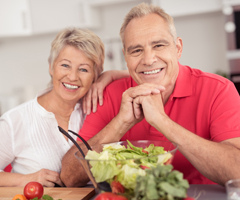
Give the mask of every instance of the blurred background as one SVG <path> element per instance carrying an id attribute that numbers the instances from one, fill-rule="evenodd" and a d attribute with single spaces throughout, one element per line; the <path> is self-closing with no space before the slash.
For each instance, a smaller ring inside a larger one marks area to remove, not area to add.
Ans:
<path id="1" fill-rule="evenodd" d="M 142 2 L 155 4 L 160 6 L 174 18 L 177 31 L 177 35 L 183 39 L 183 53 L 179 63 L 197 68 L 207 72 L 216 73 L 226 77 L 233 81 L 238 89 L 240 90 L 240 21 L 240 0 L 0 0 L 0 111 L 0 115 L 19 104 L 35 97 L 39 91 L 46 88 L 50 80 L 47 60 L 49 55 L 51 43 L 58 31 L 66 27 L 72 26 L 91 29 L 102 39 L 105 45 L 106 53 L 106 57 L 104 67 L 105 70 L 116 69 L 127 69 L 121 50 L 122 46 L 119 35 L 119 31 L 125 15 L 132 7 Z"/>

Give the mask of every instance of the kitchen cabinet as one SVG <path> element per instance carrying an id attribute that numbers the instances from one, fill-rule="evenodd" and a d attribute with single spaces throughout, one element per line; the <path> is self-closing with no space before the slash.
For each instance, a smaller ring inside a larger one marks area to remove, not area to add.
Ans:
<path id="1" fill-rule="evenodd" d="M 91 5 L 98 6 L 103 6 L 107 5 L 120 4 L 120 3 L 122 4 L 124 3 L 135 2 L 139 1 L 139 3 L 144 2 L 141 0 L 88 0 Z"/>
<path id="2" fill-rule="evenodd" d="M 99 11 L 98 7 L 92 7 L 87 1 L 83 0 L 19 0 L 0 0 L 0 37 L 19 36 L 23 36 L 53 32 L 57 32 L 62 29 L 66 27 L 73 26 L 81 28 L 88 28 L 93 29 L 101 26 L 100 22 Z"/>
<path id="3" fill-rule="evenodd" d="M 174 0 L 151 0 L 151 3 L 159 6 L 164 9 L 165 13 L 166 12 L 173 17 L 184 16 L 188 15 L 205 13 L 210 12 L 220 11 L 222 8 L 222 1 L 220 0 Z"/>
<path id="4" fill-rule="evenodd" d="M 30 34 L 31 28 L 30 26 L 31 24 L 29 20 L 29 10 L 27 0 L 7 0 L 9 1 L 4 0 L 0 0 L 0 36 L 5 36 L 22 35 L 26 35 Z"/>

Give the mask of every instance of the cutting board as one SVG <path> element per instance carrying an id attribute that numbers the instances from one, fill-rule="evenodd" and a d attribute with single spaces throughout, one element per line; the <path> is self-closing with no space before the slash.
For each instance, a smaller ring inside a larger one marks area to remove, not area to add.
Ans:
<path id="1" fill-rule="evenodd" d="M 61 199 L 64 200 L 78 200 L 82 199 L 83 200 L 87 200 L 94 196 L 95 192 L 94 188 L 45 188 L 44 186 L 44 194 L 47 194 L 51 196 L 55 200 Z M 17 194 L 23 194 L 23 187 L 0 187 L 0 200 L 12 200 L 13 197 Z"/>

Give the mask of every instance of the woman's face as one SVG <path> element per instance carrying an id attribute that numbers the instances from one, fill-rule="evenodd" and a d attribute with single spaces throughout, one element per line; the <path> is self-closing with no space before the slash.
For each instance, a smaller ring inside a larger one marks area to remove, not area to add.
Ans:
<path id="1" fill-rule="evenodd" d="M 72 46 L 68 45 L 63 48 L 54 62 L 53 66 L 49 66 L 49 72 L 52 77 L 53 87 L 53 91 L 57 96 L 65 101 L 69 101 L 72 103 L 77 103 L 88 91 L 91 86 L 94 79 L 94 62 L 87 57 L 84 52 Z"/>

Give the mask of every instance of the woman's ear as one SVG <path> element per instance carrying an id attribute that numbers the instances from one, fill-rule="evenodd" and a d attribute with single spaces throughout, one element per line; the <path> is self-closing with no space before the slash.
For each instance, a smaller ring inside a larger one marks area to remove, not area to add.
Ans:
<path id="1" fill-rule="evenodd" d="M 52 72 L 53 70 L 51 64 L 49 64 L 49 73 L 52 77 Z"/>

